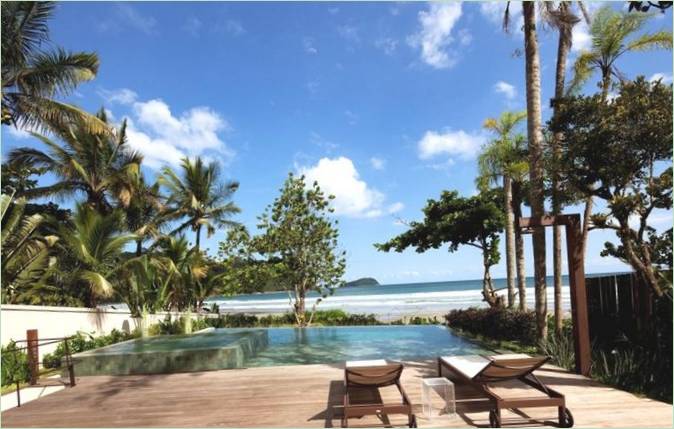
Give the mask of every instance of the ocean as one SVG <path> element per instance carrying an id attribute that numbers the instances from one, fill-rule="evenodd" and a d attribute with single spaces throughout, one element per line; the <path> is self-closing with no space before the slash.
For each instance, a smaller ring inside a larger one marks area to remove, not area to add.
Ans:
<path id="1" fill-rule="evenodd" d="M 396 284 L 348 287 L 335 289 L 334 294 L 321 301 L 317 309 L 341 309 L 350 313 L 358 313 L 375 314 L 385 321 L 406 316 L 436 314 L 442 314 L 451 310 L 472 307 L 485 307 L 486 303 L 482 302 L 482 279 L 473 280 Z M 227 297 L 221 296 L 210 298 L 207 303 L 218 303 L 222 313 L 243 313 L 256 314 L 279 313 L 290 311 L 290 302 L 287 292 L 272 292 L 266 293 L 239 295 Z M 563 276 L 562 304 L 565 311 L 570 310 L 570 299 L 568 283 L 568 276 Z M 533 277 L 527 277 L 527 305 L 532 309 L 534 304 Z M 553 279 L 550 275 L 547 279 L 548 307 L 551 312 L 553 308 Z M 494 279 L 494 289 L 506 288 L 506 278 Z M 307 300 L 307 307 L 309 310 L 318 297 L 318 294 L 311 292 Z M 502 290 L 497 293 L 506 295 L 507 290 Z M 601 274 L 587 275 L 596 276 Z"/>

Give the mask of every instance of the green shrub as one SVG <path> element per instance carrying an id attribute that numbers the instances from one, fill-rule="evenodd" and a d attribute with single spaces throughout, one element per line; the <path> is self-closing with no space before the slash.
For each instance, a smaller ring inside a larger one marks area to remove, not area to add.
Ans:
<path id="1" fill-rule="evenodd" d="M 10 341 L 6 346 L 1 348 L 0 352 L 1 356 L 1 364 L 0 368 L 1 372 L 1 385 L 4 386 L 17 383 L 18 382 L 25 382 L 29 380 L 29 370 L 27 354 L 23 351 L 17 351 L 18 347 L 14 341 Z"/>
<path id="2" fill-rule="evenodd" d="M 139 337 L 139 332 L 127 333 L 114 329 L 108 334 L 95 337 L 91 334 L 78 333 L 68 340 L 69 349 L 71 354 L 79 353 L 84 351 L 102 347 L 120 342 Z M 53 353 L 48 353 L 43 356 L 43 366 L 46 368 L 61 368 L 62 360 L 65 355 L 65 345 L 61 341 Z"/>
<path id="3" fill-rule="evenodd" d="M 469 309 L 453 310 L 445 316 L 447 323 L 450 328 L 456 328 L 477 335 L 482 335 L 493 339 L 509 341 L 517 341 L 526 345 L 532 345 L 536 343 L 536 317 L 534 312 L 525 312 L 500 308 L 467 308 Z"/>

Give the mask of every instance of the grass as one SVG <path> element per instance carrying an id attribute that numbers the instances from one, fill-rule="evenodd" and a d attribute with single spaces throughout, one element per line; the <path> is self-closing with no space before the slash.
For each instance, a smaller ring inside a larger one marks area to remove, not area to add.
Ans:
<path id="1" fill-rule="evenodd" d="M 54 375 L 58 375 L 61 371 L 57 369 L 42 369 L 39 373 L 39 378 L 48 377 Z M 16 384 L 15 383 L 3 386 L 0 389 L 0 395 L 4 395 L 10 393 L 16 392 Z M 28 382 L 21 382 L 18 386 L 22 389 L 30 386 Z"/>

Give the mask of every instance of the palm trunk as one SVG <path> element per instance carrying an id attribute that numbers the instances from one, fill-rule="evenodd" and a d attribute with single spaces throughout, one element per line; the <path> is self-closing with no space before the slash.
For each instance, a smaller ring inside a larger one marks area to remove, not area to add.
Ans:
<path id="1" fill-rule="evenodd" d="M 541 219 L 544 214 L 543 146 L 541 112 L 540 63 L 536 27 L 534 2 L 522 1 L 524 24 L 526 75 L 527 115 L 528 128 L 530 177 L 531 186 L 530 197 L 532 209 L 532 217 L 536 220 Z M 546 256 L 546 242 L 545 231 L 543 227 L 535 227 L 533 233 L 534 270 L 535 286 L 535 305 L 537 320 L 537 334 L 539 340 L 545 341 L 547 337 Z"/>
<path id="2" fill-rule="evenodd" d="M 142 240 L 137 240 L 136 243 L 136 256 L 138 257 L 142 256 Z"/>
<path id="3" fill-rule="evenodd" d="M 554 310 L 555 330 L 557 334 L 561 334 L 563 325 L 562 292 L 562 226 L 553 226 L 553 261 L 554 283 Z M 560 100 L 564 95 L 566 64 L 569 51 L 571 47 L 572 27 L 569 25 L 564 25 L 559 28 L 559 35 L 555 82 L 555 100 Z M 556 168 L 552 173 L 552 209 L 553 215 L 559 215 L 561 212 L 561 199 L 559 177 L 556 167 L 561 155 L 561 149 L 560 144 L 563 136 L 562 133 L 555 133 L 552 142 L 553 164 Z M 559 11 L 564 14 L 569 13 L 570 2 L 562 1 L 559 6 Z M 557 107 L 555 104 L 553 115 L 557 114 Z"/>
<path id="4" fill-rule="evenodd" d="M 505 199 L 506 217 L 505 233 L 506 249 L 507 287 L 508 308 L 514 308 L 516 296 L 515 287 L 515 231 L 512 192 L 512 181 L 510 177 L 504 175 L 503 182 Z"/>
<path id="5" fill-rule="evenodd" d="M 527 303 L 526 298 L 527 294 L 526 289 L 526 275 L 525 268 L 524 245 L 524 240 L 519 225 L 519 221 L 522 217 L 520 192 L 520 186 L 518 182 L 513 182 L 513 208 L 516 228 L 515 229 L 516 271 L 517 269 L 517 284 L 519 299 L 519 311 L 527 311 Z"/>
<path id="6" fill-rule="evenodd" d="M 201 225 L 198 225 L 196 231 L 196 239 L 195 246 L 197 250 L 198 251 L 199 251 L 200 245 L 200 239 Z"/>

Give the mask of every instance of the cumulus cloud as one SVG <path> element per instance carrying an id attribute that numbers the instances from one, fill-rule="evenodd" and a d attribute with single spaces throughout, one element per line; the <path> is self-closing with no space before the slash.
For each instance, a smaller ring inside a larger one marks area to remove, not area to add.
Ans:
<path id="1" fill-rule="evenodd" d="M 402 203 L 395 203 L 389 206 L 385 206 L 385 195 L 379 191 L 369 186 L 366 182 L 362 180 L 351 159 L 342 156 L 335 158 L 321 158 L 316 165 L 299 167 L 297 173 L 305 175 L 307 183 L 318 182 L 319 186 L 329 195 L 334 195 L 335 199 L 332 202 L 336 215 L 357 218 L 371 218 L 398 211 L 403 208 Z"/>
<path id="2" fill-rule="evenodd" d="M 108 100 L 124 106 L 129 110 L 124 116 L 127 120 L 127 136 L 130 147 L 144 154 L 144 162 L 148 167 L 156 169 L 165 164 L 177 165 L 182 157 L 217 155 L 220 161 L 226 163 L 233 158 L 234 152 L 225 142 L 222 136 L 231 130 L 229 123 L 218 113 L 207 107 L 194 107 L 178 115 L 174 114 L 167 103 L 160 99 L 140 101 L 134 91 L 124 89 L 112 91 L 103 90 L 98 93 Z"/>
<path id="3" fill-rule="evenodd" d="M 303 47 L 305 52 L 311 55 L 314 55 L 318 53 L 317 49 L 314 45 L 314 39 L 310 37 L 305 37 L 302 42 L 303 43 Z"/>
<path id="4" fill-rule="evenodd" d="M 372 157 L 371 159 L 370 157 L 370 163 L 372 167 L 376 170 L 384 170 L 385 168 L 386 161 L 384 159 L 376 157 Z"/>
<path id="5" fill-rule="evenodd" d="M 506 98 L 506 99 L 510 100 L 514 99 L 517 95 L 516 88 L 512 85 L 504 81 L 498 81 L 494 86 L 494 91 L 500 94 L 503 94 Z"/>
<path id="6" fill-rule="evenodd" d="M 453 163 L 452 158 L 457 157 L 463 159 L 472 159 L 477 153 L 486 140 L 484 134 L 480 133 L 468 133 L 462 130 L 455 131 L 447 130 L 443 132 L 427 131 L 418 143 L 418 154 L 420 159 L 430 159 L 439 155 L 448 155 L 450 158 L 450 164 Z"/>
<path id="7" fill-rule="evenodd" d="M 398 41 L 392 38 L 386 37 L 378 39 L 374 42 L 375 47 L 383 51 L 387 55 L 392 55 L 395 53 L 398 43 Z"/>
<path id="8" fill-rule="evenodd" d="M 590 49 L 592 44 L 592 36 L 590 35 L 588 25 L 582 20 L 572 28 L 572 43 L 571 50 L 576 53 L 578 52 L 585 51 Z"/>
<path id="9" fill-rule="evenodd" d="M 421 49 L 421 58 L 426 64 L 439 69 L 452 67 L 457 62 L 456 53 L 449 50 L 450 46 L 454 41 L 452 31 L 462 14 L 461 3 L 457 2 L 450 3 L 432 3 L 428 10 L 420 11 L 418 15 L 418 20 L 421 27 L 419 31 L 408 38 L 408 43 L 413 47 Z M 461 36 L 461 40 L 468 40 L 465 36 Z"/>

